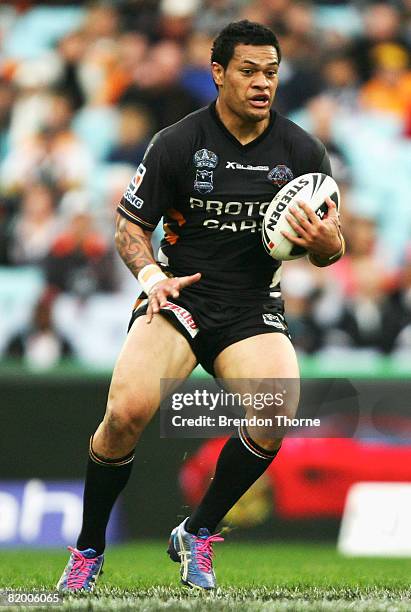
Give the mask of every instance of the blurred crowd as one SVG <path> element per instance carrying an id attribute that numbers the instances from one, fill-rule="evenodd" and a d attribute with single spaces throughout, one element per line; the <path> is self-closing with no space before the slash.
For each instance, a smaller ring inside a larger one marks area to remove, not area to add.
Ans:
<path id="1" fill-rule="evenodd" d="M 33 364 L 51 365 L 68 355 L 85 362 L 106 363 L 113 359 L 123 338 L 128 310 L 139 288 L 113 250 L 113 227 L 115 206 L 140 160 L 153 133 L 216 98 L 209 70 L 210 47 L 217 32 L 230 21 L 246 18 L 270 25 L 278 35 L 283 54 L 276 108 L 320 138 L 329 149 L 334 175 L 342 190 L 342 218 L 348 254 L 333 267 L 320 271 L 301 259 L 286 265 L 282 283 L 290 327 L 297 349 L 303 353 L 364 351 L 379 354 L 411 355 L 411 0 L 376 2 L 261 0 L 127 0 L 86 3 L 19 1 L 0 4 L 0 314 L 0 353 L 5 357 L 20 357 Z"/>

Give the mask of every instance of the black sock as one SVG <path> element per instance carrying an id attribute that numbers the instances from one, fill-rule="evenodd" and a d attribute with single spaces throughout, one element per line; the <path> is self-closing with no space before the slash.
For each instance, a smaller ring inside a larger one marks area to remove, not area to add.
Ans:
<path id="1" fill-rule="evenodd" d="M 77 549 L 82 550 L 93 548 L 99 556 L 104 551 L 106 530 L 111 511 L 117 498 L 125 486 L 129 478 L 132 468 L 134 456 L 134 451 L 122 458 L 113 460 L 100 457 L 93 452 L 91 438 L 84 490 L 83 507 L 83 522 L 81 531 L 77 541 Z"/>
<path id="2" fill-rule="evenodd" d="M 205 527 L 213 533 L 219 523 L 240 498 L 265 471 L 279 451 L 267 451 L 256 444 L 247 434 L 244 430 L 240 428 L 240 437 L 233 437 L 228 440 L 222 449 L 218 459 L 214 477 L 201 503 L 189 518 L 185 527 L 188 532 L 196 534 L 200 528 Z"/>

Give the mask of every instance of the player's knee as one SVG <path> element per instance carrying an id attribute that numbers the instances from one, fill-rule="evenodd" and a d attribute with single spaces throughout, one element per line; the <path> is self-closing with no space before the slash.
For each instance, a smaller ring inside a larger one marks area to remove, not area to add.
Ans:
<path id="1" fill-rule="evenodd" d="M 147 401 L 125 394 L 118 395 L 114 394 L 110 394 L 104 421 L 105 427 L 111 437 L 120 437 L 129 436 L 138 439 L 150 419 L 151 412 L 151 407 Z"/>

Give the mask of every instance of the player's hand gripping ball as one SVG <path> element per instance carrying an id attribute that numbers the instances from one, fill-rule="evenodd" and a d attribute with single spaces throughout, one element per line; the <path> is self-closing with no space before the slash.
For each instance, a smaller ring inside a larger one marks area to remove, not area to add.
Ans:
<path id="1" fill-rule="evenodd" d="M 281 232 L 286 232 L 293 236 L 298 236 L 297 232 L 291 225 L 287 219 L 291 208 L 297 207 L 299 202 L 305 202 L 321 220 L 327 217 L 329 207 L 326 201 L 329 197 L 335 204 L 338 213 L 340 206 L 340 195 L 338 187 L 334 179 L 326 174 L 318 173 L 310 173 L 298 177 L 289 182 L 279 191 L 270 204 L 263 219 L 262 238 L 265 249 L 270 256 L 278 260 L 290 260 L 300 258 L 307 254 L 307 249 L 302 246 L 293 243 Z M 305 211 L 300 211 L 304 218 L 308 219 Z"/>

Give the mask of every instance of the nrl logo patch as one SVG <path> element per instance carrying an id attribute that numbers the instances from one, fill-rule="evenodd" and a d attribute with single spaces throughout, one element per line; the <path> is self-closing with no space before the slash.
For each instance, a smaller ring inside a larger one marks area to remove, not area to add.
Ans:
<path id="1" fill-rule="evenodd" d="M 267 178 L 270 182 L 277 186 L 281 188 L 282 187 L 294 178 L 292 171 L 285 165 L 281 164 L 275 167 L 268 172 Z"/>
<path id="2" fill-rule="evenodd" d="M 205 149 L 201 149 L 196 152 L 193 158 L 195 168 L 207 168 L 214 169 L 217 167 L 219 160 L 218 156 L 213 152 L 209 150 Z"/>
<path id="3" fill-rule="evenodd" d="M 194 182 L 194 189 L 202 194 L 210 193 L 213 189 L 213 171 L 201 170 L 200 169 L 196 171 L 196 178 Z"/>

